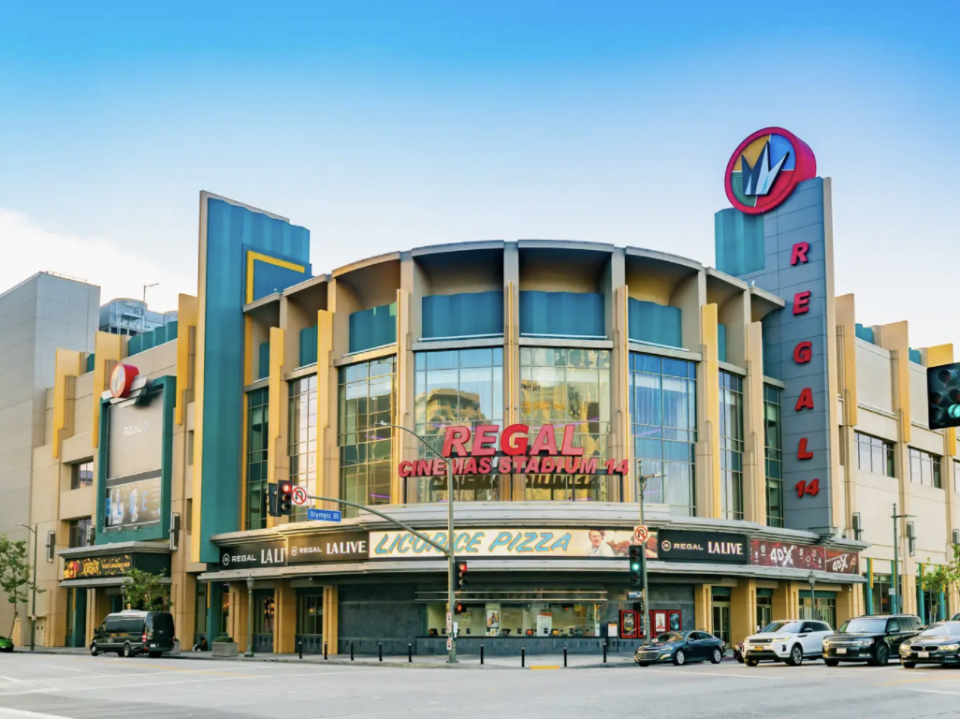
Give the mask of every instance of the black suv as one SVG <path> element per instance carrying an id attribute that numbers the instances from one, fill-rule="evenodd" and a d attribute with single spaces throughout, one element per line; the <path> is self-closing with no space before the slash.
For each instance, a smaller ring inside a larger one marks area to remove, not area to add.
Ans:
<path id="1" fill-rule="evenodd" d="M 865 661 L 872 665 L 881 666 L 886 665 L 891 657 L 898 658 L 901 643 L 917 635 L 924 627 L 918 616 L 907 614 L 864 616 L 846 621 L 838 633 L 827 637 L 823 641 L 823 655 L 826 666 L 836 666 L 842 661 Z"/>

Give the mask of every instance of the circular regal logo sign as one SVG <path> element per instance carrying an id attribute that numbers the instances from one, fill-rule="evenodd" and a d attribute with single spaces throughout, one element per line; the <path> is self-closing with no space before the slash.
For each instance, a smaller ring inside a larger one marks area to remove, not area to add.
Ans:
<path id="1" fill-rule="evenodd" d="M 735 208 L 747 214 L 760 214 L 775 209 L 787 199 L 799 183 L 816 177 L 816 159 L 809 146 L 790 132 L 779 127 L 769 127 L 753 133 L 740 144 L 729 160 L 725 175 L 725 189 L 728 199 Z"/>
<path id="2" fill-rule="evenodd" d="M 230 562 L 230 556 L 229 552 L 225 552 L 222 557 L 221 564 L 221 565 L 225 567 L 229 566 Z"/>
<path id="3" fill-rule="evenodd" d="M 110 391 L 112 396 L 117 399 L 125 397 L 129 395 L 132 385 L 138 374 L 138 369 L 131 365 L 117 364 L 112 373 L 110 383 Z"/>
<path id="4" fill-rule="evenodd" d="M 661 544 L 661 547 L 664 552 L 669 552 L 672 548 L 672 543 L 668 540 L 663 540 Z"/>

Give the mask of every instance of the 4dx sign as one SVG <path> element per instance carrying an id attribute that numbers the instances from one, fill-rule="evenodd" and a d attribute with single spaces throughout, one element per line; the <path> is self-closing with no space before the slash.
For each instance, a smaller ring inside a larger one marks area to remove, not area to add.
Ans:
<path id="1" fill-rule="evenodd" d="M 813 357 L 813 345 L 811 341 L 804 340 L 797 343 L 792 354 L 794 362 L 799 365 L 810 363 Z M 811 290 L 802 290 L 795 293 L 792 305 L 792 312 L 794 316 L 807 314 L 810 308 Z M 794 266 L 806 264 L 810 250 L 810 244 L 806 242 L 797 242 L 792 247 L 790 265 Z M 818 495 L 820 490 L 820 481 L 817 477 L 809 481 L 803 480 L 796 483 L 795 488 L 799 498 Z M 808 386 L 802 389 L 794 408 L 795 413 L 814 410 L 814 399 L 812 388 Z M 815 453 L 808 448 L 808 437 L 801 437 L 798 442 L 797 453 L 797 459 L 801 461 L 813 459 Z"/>

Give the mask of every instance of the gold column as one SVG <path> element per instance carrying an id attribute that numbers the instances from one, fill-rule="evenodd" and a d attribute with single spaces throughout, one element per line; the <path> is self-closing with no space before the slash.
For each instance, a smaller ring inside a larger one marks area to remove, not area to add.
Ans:
<path id="1" fill-rule="evenodd" d="M 325 586 L 323 589 L 323 610 L 322 623 L 323 641 L 328 645 L 328 655 L 334 655 L 338 654 L 338 587 L 334 586 Z"/>
<path id="2" fill-rule="evenodd" d="M 702 631 L 712 632 L 712 585 L 694 585 L 694 592 L 695 629 Z"/>
<path id="3" fill-rule="evenodd" d="M 737 586 L 733 588 L 731 593 L 730 610 L 731 629 L 730 633 L 731 641 L 735 643 L 756 632 L 756 581 L 752 579 L 740 579 Z"/>
<path id="4" fill-rule="evenodd" d="M 698 368 L 698 433 L 696 474 L 697 478 L 696 496 L 698 517 L 722 518 L 721 493 L 719 395 L 718 317 L 718 305 L 711 303 L 701 306 L 701 350 L 703 359 Z"/>
<path id="5" fill-rule="evenodd" d="M 274 653 L 292 653 L 296 651 L 297 605 L 296 590 L 285 581 L 275 590 L 276 613 L 274 643 Z"/>

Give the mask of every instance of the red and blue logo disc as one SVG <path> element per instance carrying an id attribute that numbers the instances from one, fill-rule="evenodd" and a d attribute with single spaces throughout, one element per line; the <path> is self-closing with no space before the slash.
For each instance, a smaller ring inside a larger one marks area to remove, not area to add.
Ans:
<path id="1" fill-rule="evenodd" d="M 816 176 L 816 160 L 811 148 L 789 131 L 776 127 L 769 127 L 753 133 L 740 144 L 728 162 L 725 175 L 725 189 L 727 197 L 735 208 L 747 214 L 761 214 L 776 208 L 787 199 L 799 183 Z"/>

